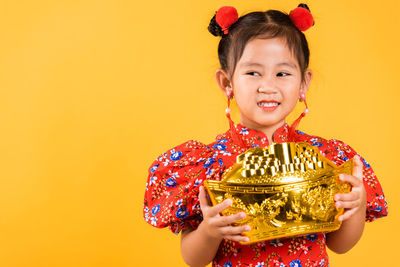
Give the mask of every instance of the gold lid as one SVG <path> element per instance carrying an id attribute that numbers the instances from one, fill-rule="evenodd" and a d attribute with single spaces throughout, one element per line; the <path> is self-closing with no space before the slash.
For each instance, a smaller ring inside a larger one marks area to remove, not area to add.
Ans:
<path id="1" fill-rule="evenodd" d="M 221 181 L 207 180 L 204 183 L 213 205 L 218 204 L 228 198 L 232 199 L 232 205 L 223 211 L 222 215 L 231 215 L 242 211 L 247 214 L 246 218 L 238 221 L 233 225 L 251 225 L 251 231 L 242 233 L 249 237 L 250 241 L 240 243 L 248 244 L 264 240 L 307 234 L 308 233 L 333 231 L 339 229 L 341 222 L 337 219 L 343 212 L 343 208 L 336 208 L 334 204 L 334 194 L 339 193 L 348 193 L 352 187 L 347 183 L 342 182 L 338 179 L 339 173 L 352 174 L 353 164 L 352 159 L 339 166 L 337 166 L 319 153 L 318 148 L 304 142 L 299 143 L 289 142 L 290 143 L 273 144 L 265 148 L 257 147 L 249 149 L 244 153 L 237 156 L 237 161 L 233 166 L 226 170 Z"/>

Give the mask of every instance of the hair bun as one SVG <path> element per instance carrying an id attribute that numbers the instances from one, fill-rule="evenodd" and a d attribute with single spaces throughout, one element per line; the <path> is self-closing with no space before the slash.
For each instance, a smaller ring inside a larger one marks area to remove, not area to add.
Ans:
<path id="1" fill-rule="evenodd" d="M 302 7 L 306 9 L 311 12 L 307 4 L 303 3 L 302 3 L 298 5 L 298 7 Z"/>
<path id="2" fill-rule="evenodd" d="M 222 36 L 223 34 L 222 28 L 220 27 L 216 21 L 216 15 L 214 15 L 210 22 L 208 27 L 208 31 L 215 36 Z"/>
<path id="3" fill-rule="evenodd" d="M 210 24 L 208 28 L 211 33 L 216 36 L 220 36 L 228 34 L 230 26 L 233 24 L 238 20 L 238 14 L 237 9 L 231 6 L 224 6 L 220 8 L 219 8 L 214 17 L 211 19 Z"/>
<path id="4" fill-rule="evenodd" d="M 314 20 L 309 8 L 306 4 L 301 3 L 296 8 L 291 11 L 290 10 L 289 16 L 293 23 L 300 31 L 304 31 L 308 29 L 312 26 L 314 25 Z"/>

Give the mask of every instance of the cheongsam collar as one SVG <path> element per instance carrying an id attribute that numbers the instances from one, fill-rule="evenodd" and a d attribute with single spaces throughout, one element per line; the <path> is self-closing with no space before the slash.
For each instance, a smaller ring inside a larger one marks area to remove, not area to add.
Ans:
<path id="1" fill-rule="evenodd" d="M 261 131 L 245 127 L 239 123 L 235 127 L 236 130 L 242 138 L 242 139 L 248 147 L 261 146 L 265 147 L 266 146 L 270 145 L 267 136 Z M 288 141 L 288 137 L 289 131 L 290 126 L 285 122 L 284 124 L 275 131 L 272 137 L 272 141 L 275 143 L 281 143 L 286 142 Z"/>

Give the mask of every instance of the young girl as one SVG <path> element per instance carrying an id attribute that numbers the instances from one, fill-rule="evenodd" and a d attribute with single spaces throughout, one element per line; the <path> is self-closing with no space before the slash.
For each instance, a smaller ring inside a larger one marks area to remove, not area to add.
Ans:
<path id="1" fill-rule="evenodd" d="M 311 13 L 305 4 L 300 4 L 297 8 L 291 11 L 289 15 L 275 10 L 269 10 L 265 12 L 253 12 L 238 18 L 236 9 L 232 7 L 222 7 L 212 19 L 208 29 L 214 36 L 221 36 L 218 51 L 221 68 L 216 71 L 216 80 L 218 85 L 226 95 L 228 103 L 227 115 L 231 128 L 225 133 L 218 135 L 215 142 L 207 145 L 195 140 L 188 141 L 162 154 L 150 167 L 144 202 L 144 216 L 146 221 L 157 227 L 168 227 L 175 233 L 181 232 L 181 250 L 184 261 L 191 266 L 204 266 L 212 261 L 214 266 L 329 266 L 326 246 L 337 253 L 344 253 L 353 247 L 362 235 L 365 221 L 372 221 L 387 214 L 387 205 L 380 185 L 370 165 L 348 145 L 341 141 L 333 139 L 327 140 L 320 137 L 307 134 L 295 129 L 300 120 L 308 112 L 307 108 L 290 127 L 286 122 L 286 117 L 294 108 L 298 100 L 306 103 L 306 93 L 312 79 L 312 72 L 308 69 L 309 59 L 309 48 L 303 32 L 314 24 Z M 254 243 L 249 245 L 241 245 L 238 241 L 249 241 L 242 233 L 250 230 L 249 226 L 231 226 L 234 222 L 247 216 L 242 212 L 227 217 L 219 214 L 233 202 L 228 199 L 216 206 L 211 206 L 202 185 L 205 179 L 220 180 L 225 170 L 235 163 L 236 156 L 255 146 L 265 147 L 274 143 L 290 142 L 306 142 L 318 147 L 321 154 L 339 166 L 354 156 L 355 162 L 353 175 L 340 175 L 340 179 L 351 184 L 352 188 L 351 193 L 335 195 L 335 205 L 345 209 L 344 214 L 339 218 L 342 222 L 340 229 L 334 232 L 313 234 Z M 230 118 L 229 103 L 234 96 L 240 112 L 240 124 L 235 125 Z"/>

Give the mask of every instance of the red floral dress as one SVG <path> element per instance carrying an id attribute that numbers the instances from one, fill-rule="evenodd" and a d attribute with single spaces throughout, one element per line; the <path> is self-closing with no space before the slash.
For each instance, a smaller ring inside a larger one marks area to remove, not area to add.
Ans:
<path id="1" fill-rule="evenodd" d="M 220 180 L 224 170 L 234 164 L 238 154 L 245 152 L 248 148 L 258 146 L 269 146 L 267 136 L 262 132 L 244 127 L 239 124 L 234 127 L 243 140 L 247 148 L 236 145 L 228 132 L 217 136 L 216 141 L 208 145 L 194 140 L 188 141 L 169 150 L 158 157 L 150 167 L 144 202 L 144 217 L 147 222 L 158 228 L 168 227 L 176 234 L 190 225 L 195 230 L 203 219 L 198 199 L 199 187 L 205 179 Z M 278 266 L 282 267 L 329 266 L 328 256 L 326 250 L 326 238 L 324 233 L 315 233 L 304 236 L 271 240 L 245 245 L 233 241 L 223 240 L 213 261 L 213 266 Z M 367 202 L 366 221 L 371 221 L 387 215 L 387 204 L 379 182 L 369 164 L 362 157 L 363 165 L 364 184 L 367 195 Z M 320 137 L 309 135 L 297 130 L 294 139 L 299 142 L 306 142 L 318 147 L 321 154 L 339 166 L 357 154 L 351 147 L 341 141 L 333 139 L 327 140 Z M 287 142 L 289 127 L 286 123 L 277 129 L 273 136 L 273 142 L 278 143 Z"/>

